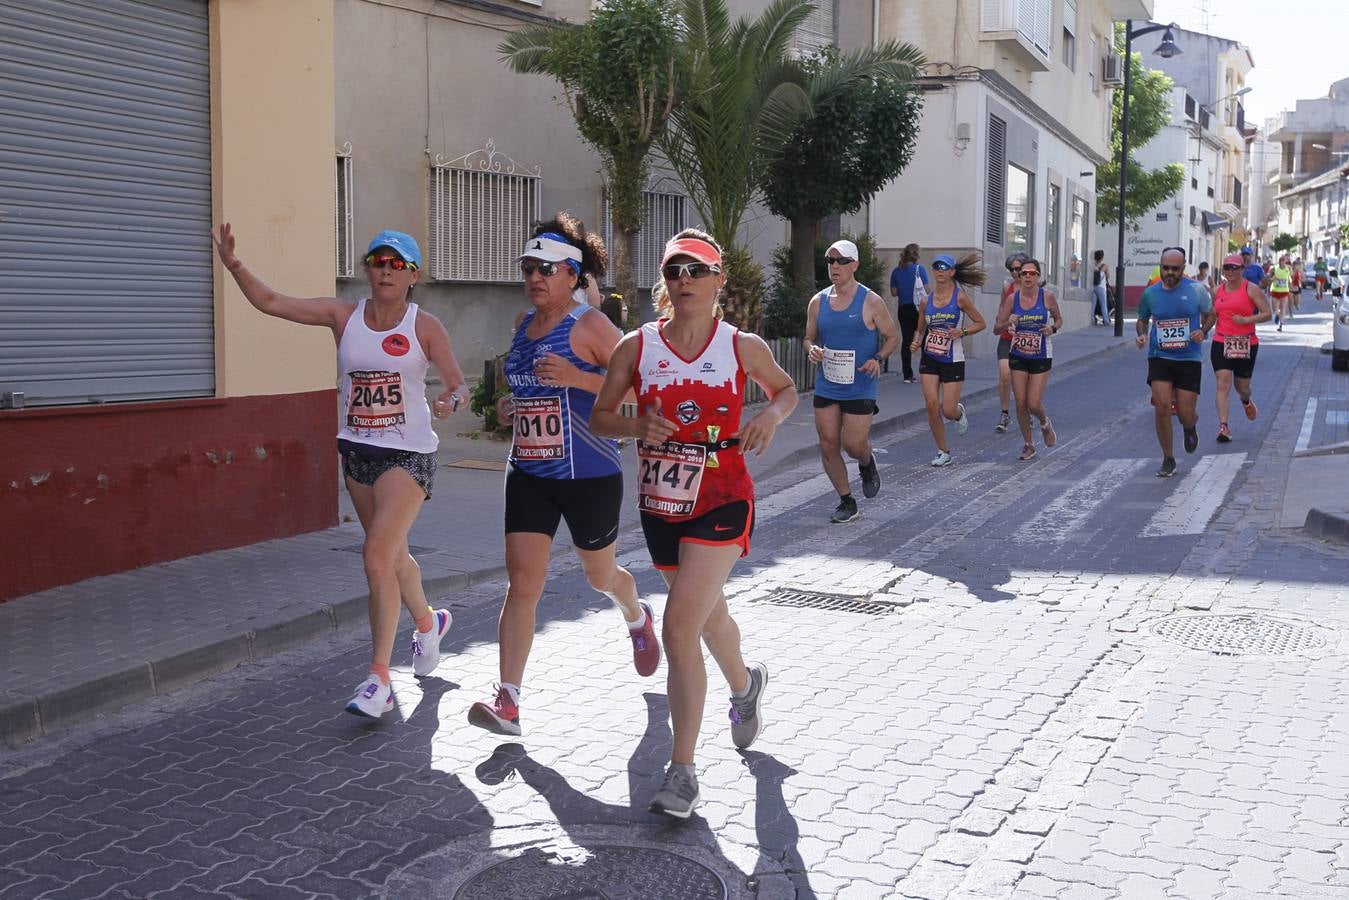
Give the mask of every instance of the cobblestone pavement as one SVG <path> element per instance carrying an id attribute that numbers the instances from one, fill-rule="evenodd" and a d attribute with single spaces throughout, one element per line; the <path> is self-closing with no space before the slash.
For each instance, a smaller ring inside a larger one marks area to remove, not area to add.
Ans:
<path id="1" fill-rule="evenodd" d="M 367 726 L 338 710 L 364 672 L 368 641 L 358 630 L 228 674 L 2 757 L 0 784 L 0 895 L 7 897 L 590 896 L 622 852 L 644 862 L 619 895 L 660 898 L 719 896 L 691 887 L 710 872 L 730 897 L 1349 897 L 1349 713 L 1346 709 L 1349 565 L 1342 550 L 1274 526 L 1309 387 L 1329 360 L 1314 350 L 1323 330 L 1310 315 L 1265 344 L 1255 379 L 1261 419 L 1238 424 L 1234 444 L 1213 444 L 1211 395 L 1201 398 L 1201 448 L 1171 480 L 1152 477 L 1158 458 L 1139 354 L 1120 353 L 1049 386 L 1059 446 L 1018 464 L 1019 437 L 992 433 L 997 409 L 971 405 L 972 432 L 955 440 L 956 465 L 936 471 L 925 426 L 888 436 L 880 456 L 884 487 L 856 524 L 829 527 L 829 485 L 812 463 L 762 481 L 754 550 L 727 587 L 749 657 L 765 660 L 771 673 L 766 730 L 751 752 L 730 749 L 723 686 L 715 676 L 697 762 L 705 800 L 689 823 L 671 826 L 644 811 L 668 756 L 664 677 L 637 678 L 619 618 L 564 558 L 555 561 L 522 702 L 523 738 L 509 744 L 465 724 L 467 705 L 488 695 L 496 675 L 495 614 L 503 586 L 487 583 L 450 597 L 456 619 L 438 676 L 415 681 L 407 664 L 394 672 L 399 709 L 389 722 Z M 506 862 L 533 863 L 541 886 L 503 895 L 484 870 Z M 659 613 L 664 598 L 635 537 L 619 546 Z M 1177 641 L 1203 639 L 1224 653 L 1191 650 Z"/>

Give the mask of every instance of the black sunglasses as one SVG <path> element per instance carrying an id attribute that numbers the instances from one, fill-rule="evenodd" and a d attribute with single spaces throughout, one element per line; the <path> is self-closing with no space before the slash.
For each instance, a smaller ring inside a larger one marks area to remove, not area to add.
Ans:
<path id="1" fill-rule="evenodd" d="M 1241 270 L 1242 266 L 1235 264 L 1231 264 L 1227 265 L 1223 265 L 1222 268 L 1225 271 L 1237 271 Z"/>
<path id="2" fill-rule="evenodd" d="M 846 265 L 854 262 L 854 258 L 839 256 L 826 256 L 827 263 L 831 265 Z"/>
<path id="3" fill-rule="evenodd" d="M 562 264 L 553 262 L 543 261 L 523 260 L 520 264 L 520 270 L 526 276 L 532 275 L 537 271 L 542 275 L 549 278 L 562 268 Z"/>

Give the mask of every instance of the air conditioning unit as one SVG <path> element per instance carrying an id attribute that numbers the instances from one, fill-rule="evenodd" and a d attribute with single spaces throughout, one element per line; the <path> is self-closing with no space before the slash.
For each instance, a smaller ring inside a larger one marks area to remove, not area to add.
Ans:
<path id="1" fill-rule="evenodd" d="M 1109 53 L 1102 59 L 1102 84 L 1106 86 L 1122 85 L 1124 80 L 1123 65 L 1123 59 L 1119 54 Z"/>

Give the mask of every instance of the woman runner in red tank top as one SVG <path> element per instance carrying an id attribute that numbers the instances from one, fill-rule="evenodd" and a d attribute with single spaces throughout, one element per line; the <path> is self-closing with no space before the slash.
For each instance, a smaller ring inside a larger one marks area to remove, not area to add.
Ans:
<path id="1" fill-rule="evenodd" d="M 652 811 L 683 819 L 690 815 L 699 798 L 693 754 L 705 706 L 707 683 L 701 645 L 705 642 L 731 687 L 731 739 L 737 748 L 748 748 L 763 728 L 761 704 L 768 673 L 763 664 L 746 665 L 740 646 L 740 632 L 729 611 L 722 589 L 736 561 L 747 552 L 753 525 L 753 485 L 744 462 L 744 453 L 762 454 L 798 400 L 792 380 L 776 363 L 766 343 L 756 335 L 740 332 L 717 317 L 717 296 L 723 285 L 721 250 L 709 234 L 687 228 L 666 245 L 661 266 L 668 306 L 661 310 L 666 317 L 624 337 L 615 350 L 591 417 L 591 430 L 600 436 L 638 438 L 640 507 L 643 528 L 653 560 L 669 586 L 662 636 L 668 662 L 668 692 L 674 744 L 664 783 L 649 805 Z M 772 399 L 766 407 L 741 426 L 740 414 L 746 377 L 757 382 Z M 640 419 L 618 415 L 619 403 L 631 388 L 637 390 Z"/>
<path id="2" fill-rule="evenodd" d="M 1222 267 L 1222 283 L 1216 292 L 1214 307 L 1217 318 L 1210 350 L 1210 359 L 1217 383 L 1215 402 L 1219 421 L 1218 442 L 1226 443 L 1232 440 L 1228 419 L 1230 395 L 1234 382 L 1246 416 L 1250 420 L 1254 420 L 1259 412 L 1251 397 L 1251 380 L 1259 343 L 1255 324 L 1271 320 L 1272 314 L 1262 289 L 1244 278 L 1241 256 L 1233 254 L 1225 258 Z"/>

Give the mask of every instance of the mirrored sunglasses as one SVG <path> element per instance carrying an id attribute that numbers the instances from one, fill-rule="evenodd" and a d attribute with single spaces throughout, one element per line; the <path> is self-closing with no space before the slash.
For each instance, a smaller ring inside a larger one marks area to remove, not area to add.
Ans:
<path id="1" fill-rule="evenodd" d="M 522 260 L 520 263 L 520 270 L 526 276 L 533 275 L 536 271 L 545 277 L 550 277 L 563 268 L 565 264 L 546 261 Z"/>
<path id="2" fill-rule="evenodd" d="M 663 278 L 670 281 L 676 281 L 686 274 L 693 279 L 701 279 L 714 274 L 720 274 L 721 269 L 717 266 L 699 262 L 691 262 L 680 264 L 667 264 L 661 269 Z"/>
<path id="3" fill-rule="evenodd" d="M 1031 269 L 1023 267 L 1020 271 L 1020 276 L 1037 276 L 1041 273 L 1036 269 Z"/>
<path id="4" fill-rule="evenodd" d="M 418 266 L 396 255 L 381 255 L 369 254 L 364 258 L 364 262 L 367 267 L 375 269 L 382 269 L 387 267 L 397 270 L 411 269 L 415 270 Z"/>

